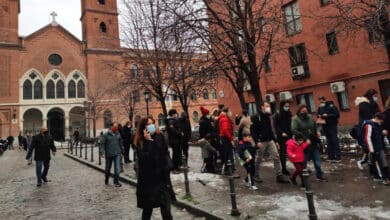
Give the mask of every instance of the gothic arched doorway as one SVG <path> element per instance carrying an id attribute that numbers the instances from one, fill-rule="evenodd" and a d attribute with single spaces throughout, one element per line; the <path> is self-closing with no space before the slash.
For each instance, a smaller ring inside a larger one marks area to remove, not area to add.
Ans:
<path id="1" fill-rule="evenodd" d="M 64 136 L 65 130 L 64 115 L 64 111 L 58 108 L 54 108 L 49 111 L 47 115 L 47 126 L 50 134 L 53 138 L 53 139 L 57 141 L 61 141 L 65 139 Z"/>
<path id="2" fill-rule="evenodd" d="M 26 134 L 35 135 L 39 133 L 42 126 L 42 113 L 40 110 L 36 109 L 30 109 L 26 111 L 23 116 L 23 134 Z"/>

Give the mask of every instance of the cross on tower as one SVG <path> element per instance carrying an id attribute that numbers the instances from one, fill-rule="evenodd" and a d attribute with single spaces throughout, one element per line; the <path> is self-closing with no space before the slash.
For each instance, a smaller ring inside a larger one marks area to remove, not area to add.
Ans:
<path id="1" fill-rule="evenodd" d="M 52 20 L 53 24 L 55 21 L 56 23 L 55 18 L 57 16 L 59 15 L 54 11 L 49 15 L 52 16 Z"/>

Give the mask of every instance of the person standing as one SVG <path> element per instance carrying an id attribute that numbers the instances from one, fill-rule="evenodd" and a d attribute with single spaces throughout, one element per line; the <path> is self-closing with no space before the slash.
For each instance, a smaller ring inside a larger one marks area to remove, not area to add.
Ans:
<path id="1" fill-rule="evenodd" d="M 285 183 L 290 182 L 285 179 L 282 173 L 281 165 L 277 148 L 277 144 L 275 142 L 275 137 L 272 126 L 271 117 L 272 113 L 270 104 L 268 102 L 264 102 L 261 104 L 261 108 L 258 114 L 251 117 L 252 124 L 250 129 L 252 136 L 257 148 L 258 148 L 256 161 L 255 162 L 255 176 L 254 180 L 257 182 L 262 182 L 260 175 L 260 168 L 263 157 L 265 152 L 268 152 L 270 156 L 274 163 L 274 169 L 276 176 L 276 181 L 280 183 Z"/>
<path id="2" fill-rule="evenodd" d="M 316 170 L 316 176 L 318 181 L 327 181 L 327 179 L 323 176 L 323 172 L 321 168 L 321 162 L 319 149 L 318 145 L 320 140 L 319 141 L 316 124 L 312 116 L 313 115 L 308 114 L 307 106 L 304 104 L 300 104 L 298 107 L 297 115 L 293 117 L 292 122 L 292 132 L 295 133 L 300 132 L 303 136 L 306 141 L 311 143 L 305 150 L 305 160 L 304 167 L 306 167 L 308 161 L 313 160 L 314 165 Z"/>
<path id="3" fill-rule="evenodd" d="M 76 130 L 75 130 L 73 135 L 74 139 L 74 146 L 77 146 L 78 145 L 80 140 L 80 135 L 79 130 L 77 127 Z"/>
<path id="4" fill-rule="evenodd" d="M 171 146 L 172 150 L 173 169 L 176 172 L 180 171 L 180 167 L 182 164 L 182 158 L 181 154 L 182 154 L 181 146 L 181 142 L 183 135 L 182 130 L 181 132 L 180 126 L 178 120 L 178 114 L 176 110 L 175 109 L 171 109 L 168 114 L 167 121 L 166 126 L 167 124 L 167 129 L 169 145 Z"/>
<path id="5" fill-rule="evenodd" d="M 13 144 L 14 140 L 14 137 L 11 135 L 7 137 L 7 139 L 8 149 L 11 150 L 11 149 L 14 150 Z"/>
<path id="6" fill-rule="evenodd" d="M 243 140 L 243 133 L 246 132 L 250 132 L 250 128 L 252 121 L 251 123 L 251 119 L 247 110 L 243 110 L 243 113 L 241 117 L 240 116 L 240 120 L 237 125 L 238 125 L 239 129 L 238 130 L 238 141 L 239 141 Z"/>
<path id="7" fill-rule="evenodd" d="M 21 149 L 23 145 L 23 138 L 22 133 L 20 130 L 18 137 L 18 141 L 19 149 Z"/>
<path id="8" fill-rule="evenodd" d="M 244 180 L 245 184 L 252 190 L 257 190 L 258 188 L 254 185 L 254 181 L 253 178 L 255 174 L 255 165 L 256 147 L 252 145 L 253 141 L 251 134 L 248 129 L 242 132 L 242 139 L 239 143 L 238 149 L 237 152 L 241 160 L 241 163 L 244 167 L 247 173 L 247 177 Z"/>
<path id="9" fill-rule="evenodd" d="M 100 146 L 100 156 L 105 158 L 105 184 L 108 185 L 109 183 L 109 178 L 112 164 L 114 161 L 114 183 L 115 187 L 121 187 L 121 184 L 119 182 L 120 168 L 120 164 L 121 156 L 123 152 L 123 144 L 121 136 L 120 136 L 118 123 L 113 123 L 110 130 L 102 136 Z"/>
<path id="10" fill-rule="evenodd" d="M 127 121 L 125 125 L 123 126 L 122 131 L 122 136 L 124 148 L 124 162 L 127 163 L 131 163 L 130 156 L 129 157 L 130 152 L 130 148 L 132 136 L 131 129 L 131 125 L 130 121 Z"/>
<path id="11" fill-rule="evenodd" d="M 290 103 L 287 101 L 281 101 L 279 111 L 275 113 L 273 117 L 274 121 L 274 126 L 277 138 L 278 143 L 280 147 L 280 154 L 279 154 L 282 167 L 282 173 L 285 175 L 290 175 L 289 171 L 288 171 L 286 166 L 287 158 L 286 141 L 289 140 L 292 136 L 291 128 L 291 124 L 292 114 L 290 110 Z"/>
<path id="12" fill-rule="evenodd" d="M 223 107 L 222 111 L 219 116 L 218 120 L 219 124 L 219 134 L 221 142 L 223 155 L 222 153 L 222 162 L 225 168 L 223 173 L 227 174 L 228 169 L 227 164 L 228 160 L 230 160 L 233 166 L 233 171 L 234 169 L 234 156 L 233 149 L 234 145 L 233 134 L 233 124 L 231 118 L 231 112 L 230 112 L 228 107 Z"/>
<path id="13" fill-rule="evenodd" d="M 202 115 L 199 121 L 199 133 L 200 139 L 204 138 L 207 134 L 209 134 L 213 137 L 214 135 L 212 123 L 210 114 L 209 110 L 203 107 L 200 107 L 200 112 L 201 110 Z"/>
<path id="14" fill-rule="evenodd" d="M 385 108 L 385 111 L 383 113 L 385 118 L 384 119 L 383 126 L 382 124 L 383 129 L 387 131 L 389 133 L 390 133 L 390 95 L 386 100 L 384 108 Z M 388 133 L 387 138 L 389 138 L 390 136 Z"/>
<path id="15" fill-rule="evenodd" d="M 179 122 L 180 126 L 180 128 L 183 134 L 182 141 L 181 145 L 183 154 L 185 157 L 186 163 L 188 167 L 188 161 L 189 153 L 188 155 L 189 149 L 189 142 L 191 138 L 192 132 L 190 121 L 186 112 L 182 112 L 181 117 Z"/>
<path id="16" fill-rule="evenodd" d="M 34 158 L 36 165 L 37 187 L 41 187 L 42 183 L 42 181 L 46 183 L 50 181 L 47 178 L 48 173 L 50 164 L 50 149 L 53 153 L 53 156 L 55 156 L 56 150 L 56 148 L 54 144 L 54 140 L 52 139 L 48 133 L 48 129 L 46 127 L 42 127 L 40 132 L 41 133 L 33 137 L 31 145 L 28 152 L 26 156 L 26 160 L 29 160 L 32 155 L 33 151 L 35 150 L 34 155 L 35 153 Z M 42 165 L 43 167 L 43 172 L 42 169 Z"/>
<path id="17" fill-rule="evenodd" d="M 140 121 L 134 140 L 134 144 L 137 148 L 138 168 L 138 182 L 136 191 L 137 201 L 137 207 L 143 209 L 142 214 L 142 220 L 150 220 L 154 208 L 160 207 L 162 218 L 164 220 L 169 220 L 173 219 L 171 212 L 171 205 L 172 201 L 176 201 L 175 193 L 174 193 L 170 178 L 170 172 L 173 167 L 169 154 L 167 145 L 163 136 L 156 128 L 154 122 L 151 118 L 144 118 Z"/>
<path id="18" fill-rule="evenodd" d="M 320 107 L 318 108 L 317 115 L 318 118 L 324 121 L 322 128 L 327 140 L 328 160 L 332 162 L 341 162 L 341 153 L 339 144 L 338 133 L 338 126 L 339 112 L 337 108 L 332 101 L 327 101 L 323 95 L 319 99 L 320 103 Z"/>

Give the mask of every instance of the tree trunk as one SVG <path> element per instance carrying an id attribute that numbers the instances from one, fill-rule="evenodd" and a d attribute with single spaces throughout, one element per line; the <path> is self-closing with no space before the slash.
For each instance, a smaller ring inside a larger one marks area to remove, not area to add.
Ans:
<path id="1" fill-rule="evenodd" d="M 259 84 L 259 82 L 257 79 L 255 82 L 251 82 L 251 91 L 255 99 L 256 105 L 258 109 L 263 102 L 262 97 L 262 96 Z"/>
<path id="2" fill-rule="evenodd" d="M 245 100 L 244 94 L 242 93 L 237 92 L 237 96 L 238 95 L 241 107 L 242 110 L 247 109 L 247 104 Z"/>

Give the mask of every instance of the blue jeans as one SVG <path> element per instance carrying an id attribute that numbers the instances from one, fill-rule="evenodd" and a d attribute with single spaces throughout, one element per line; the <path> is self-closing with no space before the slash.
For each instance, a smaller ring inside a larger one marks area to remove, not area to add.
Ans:
<path id="1" fill-rule="evenodd" d="M 311 160 L 313 160 L 313 161 L 315 168 L 316 172 L 316 176 L 317 178 L 321 178 L 323 175 L 323 171 L 321 169 L 321 165 L 320 163 L 321 161 L 319 149 L 315 147 L 316 148 L 312 151 L 307 153 L 305 153 L 305 160 L 304 165 L 305 169 L 307 166 L 307 162 Z"/>
<path id="2" fill-rule="evenodd" d="M 117 155 L 111 156 L 107 156 L 106 154 L 105 161 L 106 161 L 105 166 L 105 177 L 107 181 L 108 181 L 110 174 L 112 163 L 113 161 L 114 163 L 114 184 L 119 184 L 119 180 L 120 168 L 121 155 L 119 154 Z"/>
<path id="3" fill-rule="evenodd" d="M 40 184 L 42 183 L 42 179 L 46 179 L 48 172 L 50 164 L 50 160 L 46 160 L 44 161 L 36 161 L 36 169 L 37 183 Z M 43 173 L 42 170 L 42 165 L 43 167 Z"/>
<path id="4" fill-rule="evenodd" d="M 324 129 L 323 129 L 327 140 L 328 152 L 328 159 L 331 160 L 339 160 L 341 159 L 341 155 L 339 141 L 337 134 L 338 133 L 337 126 L 332 126 L 330 127 L 324 127 Z"/>

